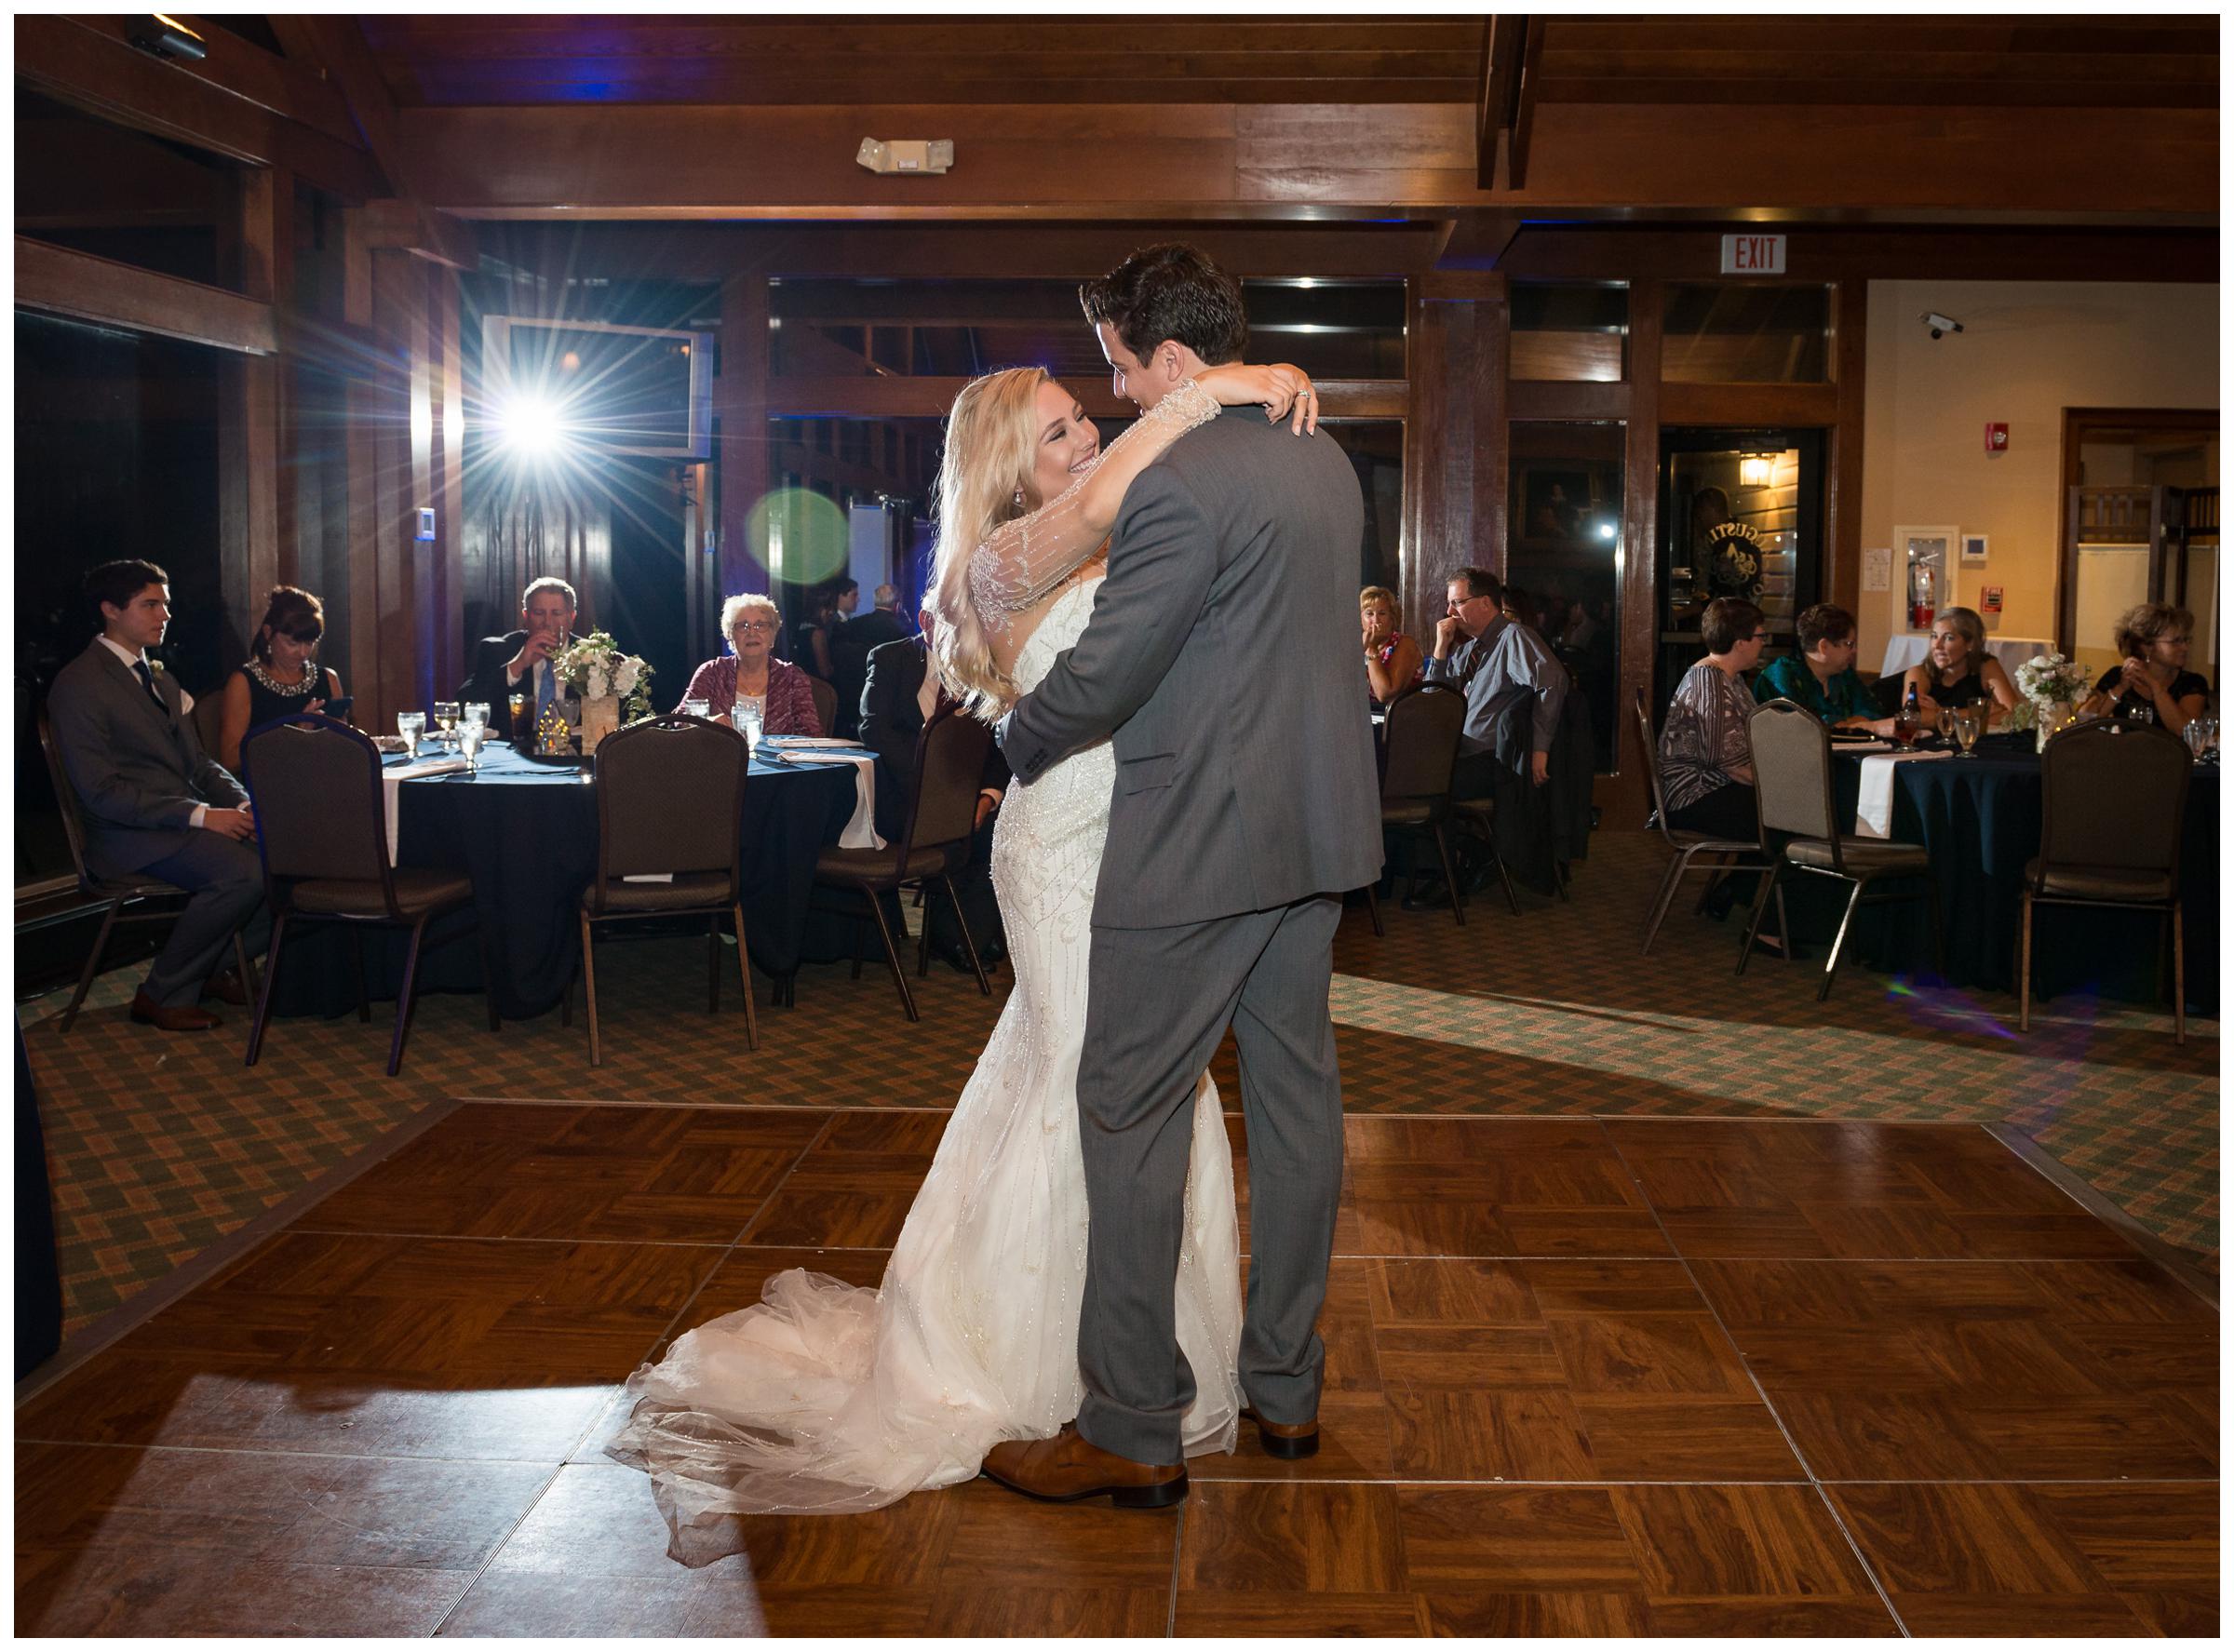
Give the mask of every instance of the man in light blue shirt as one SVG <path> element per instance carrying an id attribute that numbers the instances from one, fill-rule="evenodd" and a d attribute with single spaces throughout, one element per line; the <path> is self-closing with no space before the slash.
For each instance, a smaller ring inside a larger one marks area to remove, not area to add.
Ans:
<path id="1" fill-rule="evenodd" d="M 1499 720 L 1523 694 L 1534 694 L 1529 762 L 1530 779 L 1540 787 L 1548 780 L 1548 759 L 1569 683 L 1568 672 L 1535 631 L 1503 612 L 1503 586 L 1494 574 L 1470 567 L 1454 572 L 1447 585 L 1447 615 L 1436 626 L 1431 656 L 1425 664 L 1425 681 L 1460 688 L 1469 701 L 1459 761 L 1453 779 L 1453 795 L 1462 799 L 1488 796 Z"/>

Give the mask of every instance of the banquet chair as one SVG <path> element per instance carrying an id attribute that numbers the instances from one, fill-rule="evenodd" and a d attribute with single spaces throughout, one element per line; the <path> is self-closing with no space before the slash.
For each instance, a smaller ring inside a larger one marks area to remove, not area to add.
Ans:
<path id="1" fill-rule="evenodd" d="M 835 734 L 835 717 L 838 705 L 838 692 L 833 684 L 808 672 L 807 678 L 822 734 L 830 735 Z"/>
<path id="2" fill-rule="evenodd" d="M 409 927 L 410 934 L 386 1070 L 390 1077 L 398 1073 L 415 1005 L 419 961 L 437 920 L 462 920 L 433 939 L 437 947 L 471 934 L 480 955 L 491 1031 L 501 1029 L 488 940 L 474 910 L 472 882 L 464 873 L 449 869 L 394 867 L 389 862 L 380 753 L 368 737 L 343 722 L 316 714 L 301 714 L 260 726 L 243 738 L 243 781 L 249 790 L 273 924 L 266 964 L 247 1049 L 246 1066 L 258 1063 L 289 924 L 337 923 L 356 928 Z M 360 963 L 359 1020 L 370 1018 L 363 998 Z"/>
<path id="3" fill-rule="evenodd" d="M 1427 684 L 1404 689 L 1388 703 L 1382 732 L 1381 821 L 1383 828 L 1433 838 L 1457 924 L 1464 927 L 1463 894 L 1452 863 L 1446 826 L 1452 805 L 1449 792 L 1467 708 L 1464 694 L 1444 684 Z M 1366 884 L 1368 911 L 1376 936 L 1385 935 L 1375 884 Z M 1416 865 L 1408 882 L 1417 887 Z"/>
<path id="4" fill-rule="evenodd" d="M 2035 905 L 2119 907 L 2159 911 L 2171 933 L 2175 1043 L 2185 1043 L 2185 960 L 2179 865 L 2183 825 L 2193 759 L 2184 741 L 2157 726 L 2106 719 L 2073 726 L 2051 738 L 2041 756 L 2043 810 L 2040 853 L 2025 866 L 2019 936 L 2020 1031 L 2029 1031 Z"/>
<path id="5" fill-rule="evenodd" d="M 817 909 L 841 911 L 859 923 L 861 915 L 849 897 L 859 895 L 876 923 L 889 968 L 909 1023 L 920 1019 L 881 895 L 912 886 L 922 890 L 935 879 L 950 904 L 982 994 L 990 995 L 989 983 L 950 878 L 973 852 L 980 782 L 992 736 L 989 727 L 950 706 L 936 713 L 919 734 L 915 776 L 905 804 L 905 829 L 897 839 L 881 849 L 825 848 L 817 859 L 811 906 Z M 928 974 L 928 921 L 918 955 L 918 974 Z M 828 893 L 847 895 L 842 905 L 813 898 Z M 856 947 L 854 973 L 857 979 L 862 967 Z"/>
<path id="6" fill-rule="evenodd" d="M 1762 704 L 1751 716 L 1749 725 L 1761 831 L 1789 834 L 1746 930 L 1736 971 L 1743 974 L 1771 898 L 1777 899 L 1782 915 L 1781 879 L 1792 870 L 1831 878 L 1852 885 L 1817 994 L 1818 1002 L 1827 998 L 1858 907 L 1919 898 L 1926 899 L 1932 933 L 1935 969 L 1944 976 L 1945 960 L 1938 891 L 1924 846 L 1854 836 L 1837 829 L 1827 730 L 1814 715 L 1791 701 L 1780 699 Z M 1923 879 L 1924 889 L 1873 896 L 1866 893 L 1872 881 L 1886 877 Z"/>
<path id="7" fill-rule="evenodd" d="M 720 929 L 724 916 L 734 923 L 748 1050 L 758 1049 L 757 1023 L 742 906 L 740 856 L 750 749 L 740 733 L 709 720 L 678 714 L 641 719 L 606 737 L 597 748 L 596 779 L 599 830 L 597 871 L 580 895 L 581 974 L 585 986 L 591 1066 L 602 1065 L 594 955 L 595 925 L 622 920 L 695 915 L 707 916 L 708 1014 L 720 1012 Z M 571 1025 L 572 982 L 563 1019 Z"/>
<path id="8" fill-rule="evenodd" d="M 188 716 L 203 752 L 222 763 L 220 756 L 222 717 L 222 692 L 218 689 L 196 699 Z"/>
<path id="9" fill-rule="evenodd" d="M 114 880 L 94 877 L 87 864 L 84 827 L 78 800 L 55 741 L 47 706 L 40 705 L 36 717 L 37 733 L 54 791 L 79 891 L 87 899 L 106 904 L 101 926 L 79 976 L 71 1001 L 59 1020 L 58 1034 L 67 1034 L 98 973 L 113 930 L 120 924 L 167 923 L 175 920 L 183 907 L 168 904 L 158 910 L 125 910 L 143 901 L 186 902 L 193 892 L 144 874 Z M 242 932 L 236 930 L 233 937 L 236 965 L 244 990 L 253 995 L 258 988 Z"/>
<path id="10" fill-rule="evenodd" d="M 1657 759 L 1657 744 L 1644 689 L 1635 690 L 1634 707 L 1652 810 L 1661 836 L 1673 854 L 1648 917 L 1641 952 L 1647 956 L 1684 877 L 1693 872 L 1773 871 L 1773 865 L 1758 831 L 1752 840 L 1722 839 L 1708 834 L 1671 826 Z M 1780 927 L 1788 955 L 1791 947 L 1780 898 Z M 1716 866 L 1693 866 L 1693 859 L 1702 855 L 1716 857 Z M 1764 889 L 1761 899 L 1770 898 Z"/>

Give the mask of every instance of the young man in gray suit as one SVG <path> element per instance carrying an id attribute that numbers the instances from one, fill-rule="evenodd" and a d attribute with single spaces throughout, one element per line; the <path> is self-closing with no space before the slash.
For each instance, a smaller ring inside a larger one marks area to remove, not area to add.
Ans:
<path id="1" fill-rule="evenodd" d="M 1295 440 L 1283 426 L 1229 412 L 1178 440 L 1126 493 L 1089 628 L 1001 724 L 1003 752 L 1024 785 L 1083 745 L 1112 739 L 1117 785 L 1093 915 L 1087 1023 L 1078 1086 L 1091 1230 L 1078 1347 L 1085 1393 L 1077 1424 L 1050 1440 L 996 1445 L 984 1465 L 987 1475 L 1031 1496 L 1067 1501 L 1123 1491 L 1133 1507 L 1185 1497 L 1180 1426 L 1195 1390 L 1173 1327 L 1193 1089 L 1229 1024 L 1238 1042 L 1248 1145 L 1252 1254 L 1238 1375 L 1265 1448 L 1285 1457 L 1315 1451 L 1324 1347 L 1314 1328 L 1325 1291 L 1342 1165 L 1341 1093 L 1327 995 L 1340 893 L 1378 878 L 1381 862 L 1378 789 L 1353 633 L 1363 506 L 1353 467 L 1334 441 Z M 1148 248 L 1081 292 L 1122 394 L 1146 409 L 1204 368 L 1240 358 L 1247 336 L 1238 284 L 1191 247 Z"/>
<path id="2" fill-rule="evenodd" d="M 193 894 L 130 1007 L 131 1019 L 169 1031 L 205 1030 L 220 1024 L 220 1016 L 197 1007 L 206 985 L 227 1002 L 246 1003 L 245 986 L 230 974 L 210 978 L 236 930 L 261 916 L 262 880 L 247 791 L 230 772 L 201 751 L 180 687 L 147 656 L 162 640 L 170 616 L 168 573 L 150 562 L 130 560 L 103 564 L 87 575 L 86 589 L 102 622 L 102 633 L 58 676 L 49 697 L 49 715 L 60 752 L 83 820 L 89 870 L 104 880 L 146 875 L 191 891 Z"/>

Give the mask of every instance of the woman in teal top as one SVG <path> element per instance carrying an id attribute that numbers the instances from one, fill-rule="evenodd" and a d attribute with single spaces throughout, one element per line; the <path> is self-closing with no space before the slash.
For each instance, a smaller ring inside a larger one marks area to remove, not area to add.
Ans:
<path id="1" fill-rule="evenodd" d="M 1858 625 L 1853 614 L 1837 605 L 1825 603 L 1813 606 L 1799 614 L 1797 624 L 1801 651 L 1778 658 L 1758 675 L 1753 689 L 1759 703 L 1783 698 L 1801 705 L 1833 727 L 1866 729 L 1890 735 L 1893 719 L 1877 717 L 1868 690 L 1853 667 L 1858 643 Z"/>

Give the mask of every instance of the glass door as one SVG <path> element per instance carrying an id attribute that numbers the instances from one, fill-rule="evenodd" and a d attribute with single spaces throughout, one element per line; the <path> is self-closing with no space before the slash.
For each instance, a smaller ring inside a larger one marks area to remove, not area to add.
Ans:
<path id="1" fill-rule="evenodd" d="M 1658 714 L 1684 672 L 1702 654 L 1699 622 L 1707 603 L 1719 597 L 1743 598 L 1762 609 L 1772 640 L 1762 663 L 1796 647 L 1796 616 L 1824 597 L 1824 432 L 1817 429 L 1760 430 L 1670 428 L 1662 430 L 1658 569 L 1659 629 L 1653 704 Z"/>

